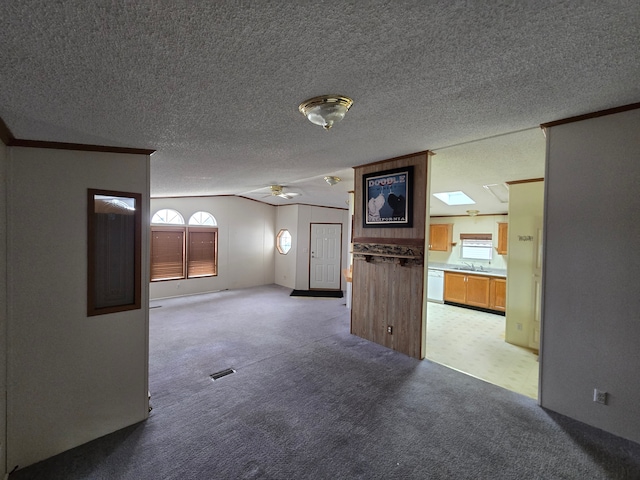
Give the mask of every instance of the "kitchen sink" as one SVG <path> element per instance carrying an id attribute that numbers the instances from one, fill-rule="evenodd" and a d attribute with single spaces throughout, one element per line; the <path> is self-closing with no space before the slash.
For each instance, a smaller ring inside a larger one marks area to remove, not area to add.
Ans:
<path id="1" fill-rule="evenodd" d="M 475 272 L 484 273 L 488 273 L 491 271 L 490 270 L 482 268 L 474 268 L 463 266 L 459 266 L 461 267 L 453 267 L 454 270 L 464 271 Z"/>

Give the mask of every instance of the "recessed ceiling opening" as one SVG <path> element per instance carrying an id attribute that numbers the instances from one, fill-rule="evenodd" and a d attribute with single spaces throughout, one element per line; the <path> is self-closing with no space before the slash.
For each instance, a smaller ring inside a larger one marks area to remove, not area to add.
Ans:
<path id="1" fill-rule="evenodd" d="M 501 203 L 508 203 L 509 197 L 509 191 L 505 184 L 490 184 L 488 185 L 483 185 L 483 188 L 487 190 L 490 194 L 497 198 Z"/>

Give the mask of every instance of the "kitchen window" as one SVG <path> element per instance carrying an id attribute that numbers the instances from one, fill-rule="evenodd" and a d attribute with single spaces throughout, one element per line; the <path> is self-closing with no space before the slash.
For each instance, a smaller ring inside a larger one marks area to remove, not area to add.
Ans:
<path id="1" fill-rule="evenodd" d="M 461 246 L 461 258 L 469 260 L 492 260 L 493 249 L 492 234 L 460 234 Z"/>

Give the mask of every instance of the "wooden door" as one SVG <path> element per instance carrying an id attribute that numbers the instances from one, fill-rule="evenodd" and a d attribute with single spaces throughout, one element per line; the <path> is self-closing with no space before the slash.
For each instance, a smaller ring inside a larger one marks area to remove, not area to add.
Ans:
<path id="1" fill-rule="evenodd" d="M 481 276 L 467 275 L 467 282 L 466 303 L 469 305 L 485 308 L 489 307 L 490 278 Z"/>
<path id="2" fill-rule="evenodd" d="M 457 273 L 445 272 L 444 279 L 444 300 L 457 303 L 466 303 L 466 292 L 467 288 L 466 279 L 466 275 Z"/>
<path id="3" fill-rule="evenodd" d="M 309 289 L 339 290 L 341 286 L 341 250 L 342 224 L 331 224 L 311 223 L 311 232 L 310 266 Z"/>

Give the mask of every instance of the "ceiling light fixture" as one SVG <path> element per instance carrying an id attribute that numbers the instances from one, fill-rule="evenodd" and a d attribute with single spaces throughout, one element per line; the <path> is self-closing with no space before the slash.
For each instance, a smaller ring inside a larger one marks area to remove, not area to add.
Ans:
<path id="1" fill-rule="evenodd" d="M 479 212 L 479 210 L 468 210 L 466 211 L 468 215 L 474 217 L 472 216 L 477 216 Z"/>
<path id="2" fill-rule="evenodd" d="M 330 186 L 332 186 L 336 184 L 342 180 L 338 177 L 334 176 L 325 176 L 324 179 Z"/>
<path id="3" fill-rule="evenodd" d="M 299 111 L 309 119 L 313 123 L 321 126 L 326 130 L 330 129 L 334 123 L 342 120 L 347 112 L 353 104 L 353 100 L 347 97 L 336 95 L 325 95 L 312 98 L 300 104 Z"/>

